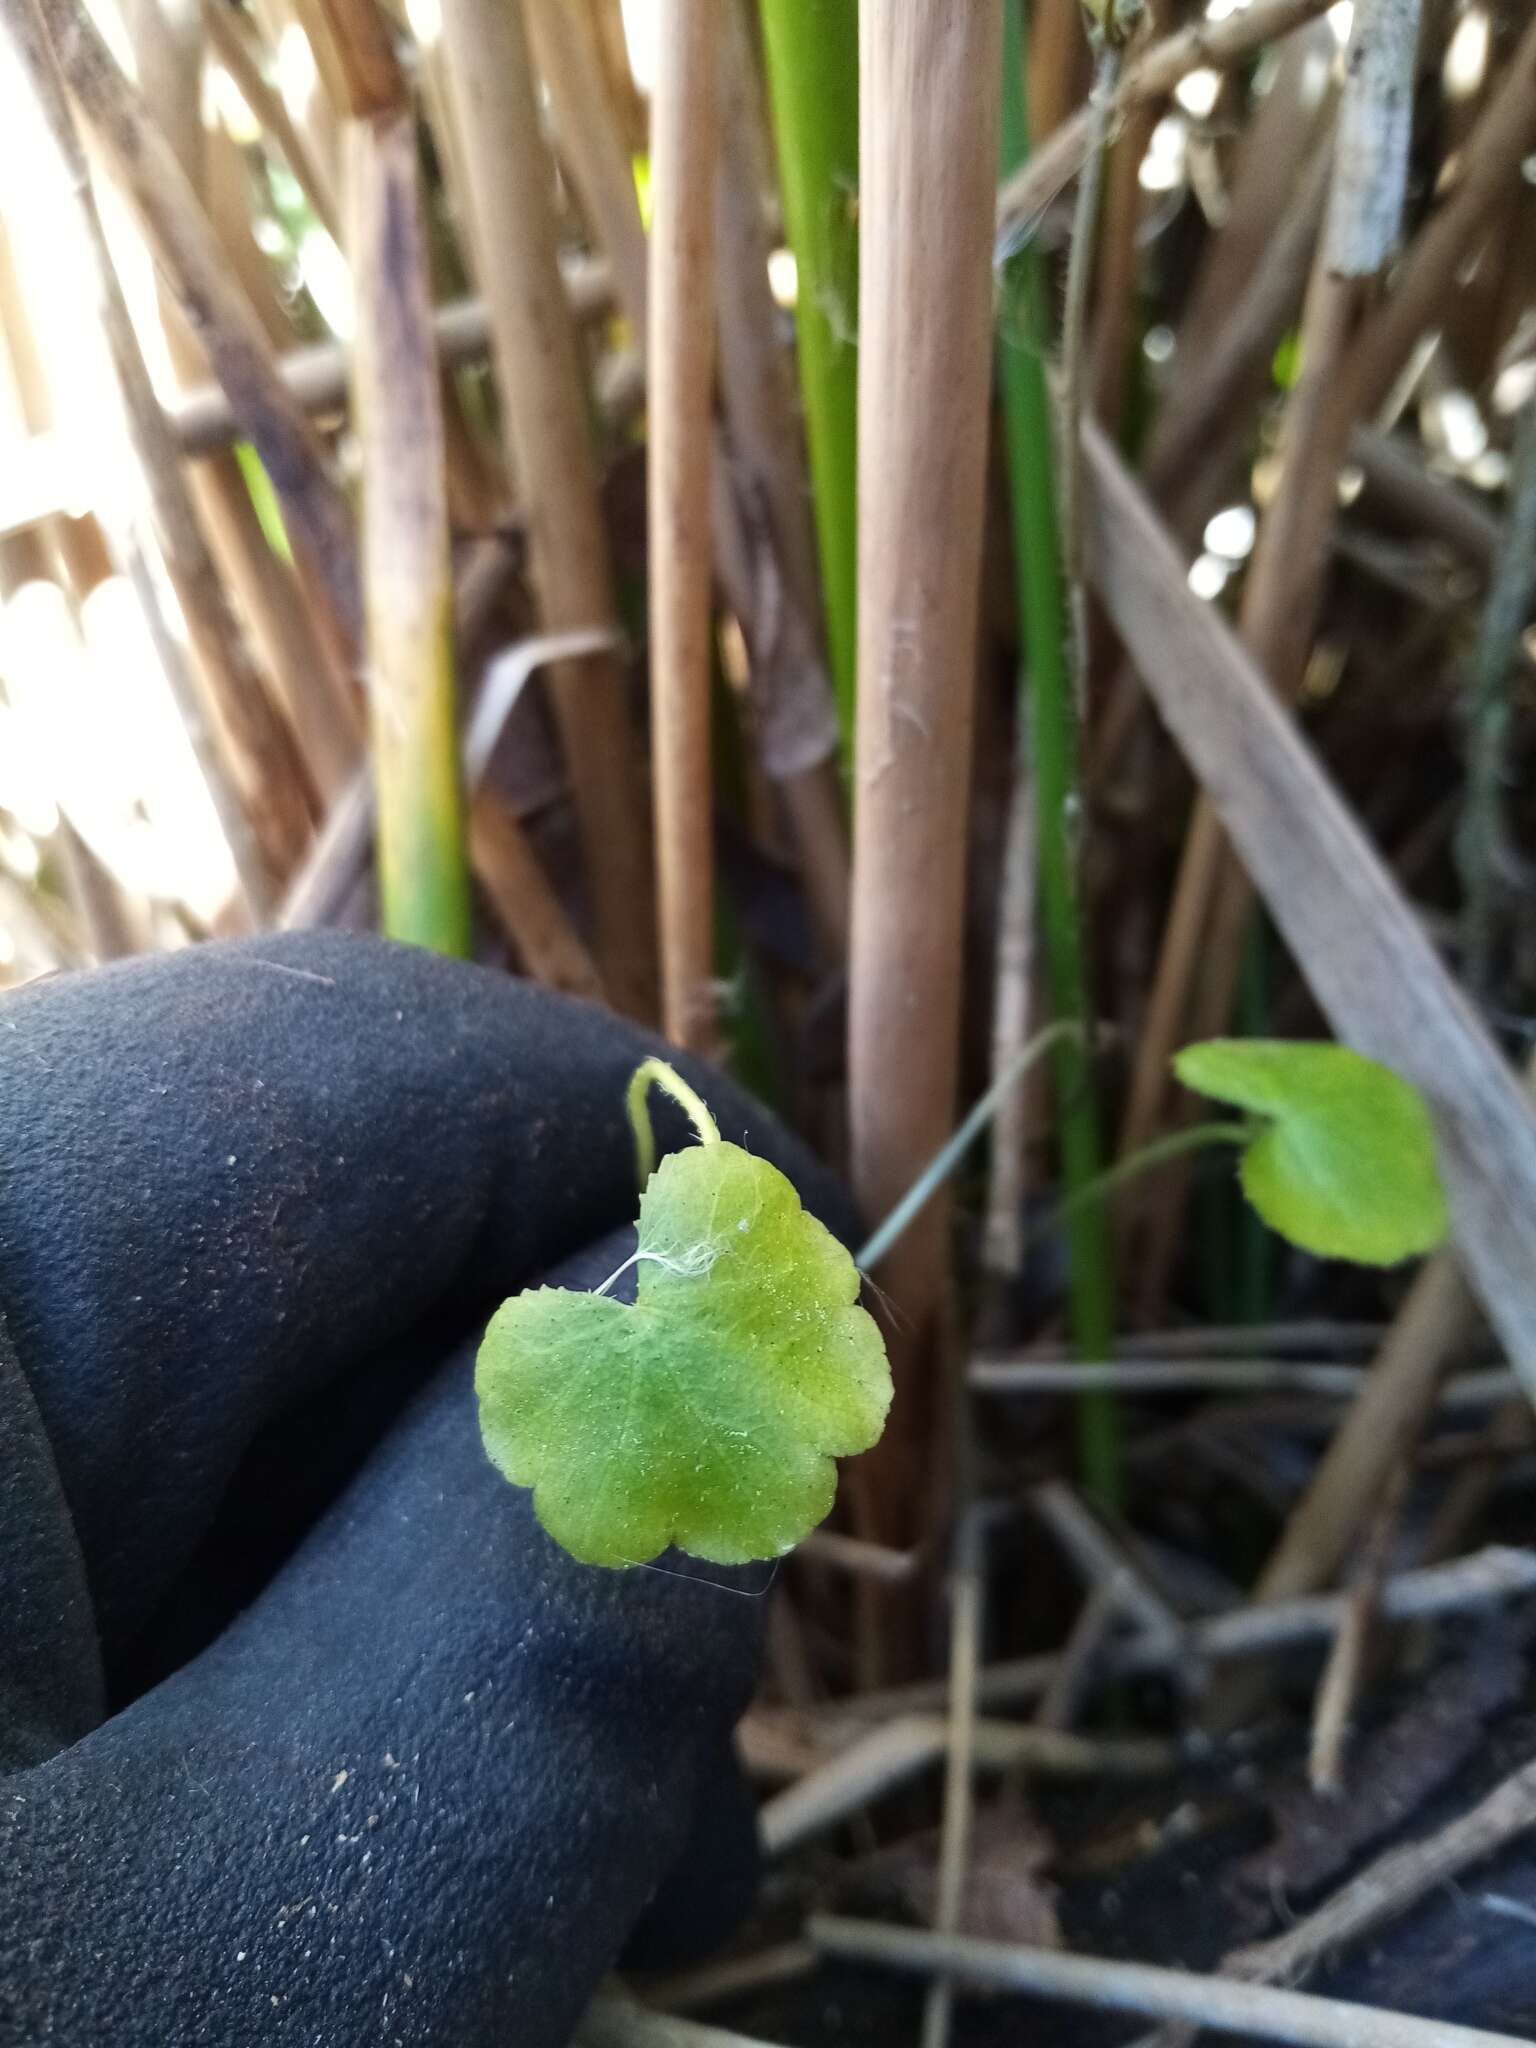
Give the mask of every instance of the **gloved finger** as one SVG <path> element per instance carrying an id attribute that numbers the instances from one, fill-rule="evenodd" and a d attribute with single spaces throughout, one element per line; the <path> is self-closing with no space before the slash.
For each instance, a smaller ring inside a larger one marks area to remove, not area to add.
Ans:
<path id="1" fill-rule="evenodd" d="M 10 1779 L 0 1800 L 0 2040 L 112 2041 L 119 2048 L 168 2048 L 208 2040 L 347 2048 L 364 2040 L 557 2047 L 667 1870 L 711 1838 L 695 1816 L 740 1797 L 720 1779 L 729 1728 L 750 1695 L 761 1606 L 702 1581 L 642 1569 L 614 1572 L 578 1565 L 543 1536 L 523 1494 L 497 1476 L 478 1445 L 469 1350 L 430 1381 L 301 1549 L 210 1650 L 58 1756 Z M 739 1895 L 751 1876 L 716 1863 L 716 1886 Z"/>
<path id="2" fill-rule="evenodd" d="M 7 998 L 0 1015 L 0 1306 L 58 1463 L 103 1633 L 110 1645 L 132 1635 L 183 1567 L 251 1436 L 276 1413 L 427 1318 L 457 1317 L 465 1330 L 502 1295 L 634 1213 L 634 1158 L 622 1101 L 628 1077 L 656 1042 L 606 1013 L 460 963 L 352 935 L 288 934 L 187 951 L 41 985 Z M 787 1168 L 824 1219 L 846 1233 L 850 1222 L 831 1183 L 740 1090 L 694 1067 L 725 1132 Z M 658 1135 L 677 1139 L 684 1127 L 662 1107 Z"/>

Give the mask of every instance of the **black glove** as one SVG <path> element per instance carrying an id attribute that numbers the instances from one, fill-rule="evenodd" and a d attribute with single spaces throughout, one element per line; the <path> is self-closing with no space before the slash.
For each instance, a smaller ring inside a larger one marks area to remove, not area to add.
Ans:
<path id="1" fill-rule="evenodd" d="M 208 947 L 36 986 L 0 1003 L 0 1943 L 0 2042 L 174 2044 L 559 2043 L 639 1921 L 653 1961 L 719 1937 L 751 1895 L 752 1812 L 728 1748 L 753 1680 L 762 1603 L 699 1577 L 581 1567 L 552 1544 L 481 1452 L 471 1385 L 473 1346 L 494 1303 L 566 1262 L 565 1284 L 594 1285 L 623 1260 L 636 1191 L 624 1086 L 653 1043 L 609 1016 L 489 973 L 363 938 L 292 936 Z M 815 1213 L 846 1237 L 852 1222 L 824 1175 L 735 1088 L 693 1068 L 724 1130 L 789 1171 Z M 686 1127 L 657 1103 L 660 1141 L 681 1142 Z"/>

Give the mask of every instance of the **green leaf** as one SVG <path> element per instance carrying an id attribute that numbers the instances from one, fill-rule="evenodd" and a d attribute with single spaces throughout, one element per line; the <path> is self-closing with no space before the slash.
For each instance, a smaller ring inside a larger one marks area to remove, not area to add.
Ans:
<path id="1" fill-rule="evenodd" d="M 1243 1153 L 1240 1172 L 1245 1193 L 1264 1221 L 1295 1244 L 1322 1256 L 1387 1266 L 1432 1249 L 1446 1234 L 1449 1218 L 1436 1164 L 1431 1121 L 1420 1094 L 1394 1071 L 1335 1044 L 1250 1040 L 1216 1040 L 1184 1048 L 1172 1062 L 1180 1080 L 1200 1093 L 1257 1113 L 1267 1120 Z"/>
<path id="2" fill-rule="evenodd" d="M 673 1544 L 722 1565 L 783 1555 L 829 1512 L 837 1485 L 834 1458 L 864 1451 L 879 1438 L 891 1397 L 890 1375 L 879 1327 L 857 1304 L 859 1274 L 844 1247 L 802 1207 L 791 1183 L 772 1164 L 718 1139 L 667 1157 L 649 1180 L 640 1201 L 637 1299 L 633 1307 L 602 1296 L 542 1287 L 507 1300 L 493 1318 L 479 1353 L 476 1377 L 482 1435 L 491 1459 L 511 1482 L 534 1488 L 534 1508 L 545 1529 L 577 1559 L 610 1567 L 643 1562 Z"/>

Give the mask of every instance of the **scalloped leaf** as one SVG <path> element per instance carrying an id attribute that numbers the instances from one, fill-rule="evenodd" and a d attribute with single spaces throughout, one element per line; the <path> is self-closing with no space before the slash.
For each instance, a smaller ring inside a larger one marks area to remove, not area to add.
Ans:
<path id="1" fill-rule="evenodd" d="M 494 1315 L 478 1355 L 476 1379 L 483 1443 L 508 1480 L 534 1489 L 534 1508 L 545 1529 L 577 1559 L 609 1567 L 644 1562 L 673 1544 L 712 1562 L 731 1564 L 782 1556 L 827 1515 L 836 1492 L 835 1458 L 860 1453 L 879 1439 L 891 1398 L 890 1372 L 879 1327 L 857 1303 L 860 1277 L 849 1254 L 820 1222 L 805 1212 L 790 1181 L 769 1163 L 728 1142 L 710 1142 L 668 1156 L 649 1179 L 640 1201 L 637 1299 L 632 1306 L 603 1296 L 542 1287 L 509 1299 Z"/>
<path id="2" fill-rule="evenodd" d="M 1243 1152 L 1240 1171 L 1244 1192 L 1265 1222 L 1293 1243 L 1318 1255 L 1374 1265 L 1392 1265 L 1438 1246 L 1449 1228 L 1446 1200 L 1437 1168 L 1431 1119 L 1418 1091 L 1393 1070 L 1337 1044 L 1254 1040 L 1215 1040 L 1183 1048 L 1172 1061 L 1179 1079 L 1195 1091 L 1255 1113 L 1267 1121 Z"/>

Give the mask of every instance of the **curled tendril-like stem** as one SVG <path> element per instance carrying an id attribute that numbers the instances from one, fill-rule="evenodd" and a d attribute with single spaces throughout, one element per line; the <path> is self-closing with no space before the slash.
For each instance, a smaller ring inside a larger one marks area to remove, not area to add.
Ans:
<path id="1" fill-rule="evenodd" d="M 720 1131 L 703 1100 L 666 1061 L 653 1056 L 641 1063 L 630 1080 L 626 1098 L 627 1112 L 635 1138 L 640 1187 L 645 1187 L 656 1165 L 656 1143 L 647 1098 L 650 1087 L 656 1086 L 678 1103 L 692 1121 L 701 1144 L 720 1143 Z"/>

